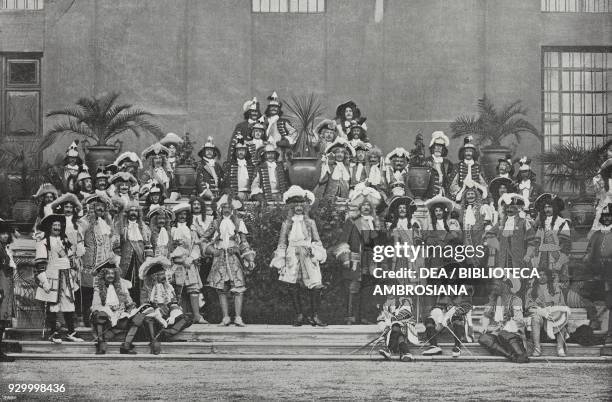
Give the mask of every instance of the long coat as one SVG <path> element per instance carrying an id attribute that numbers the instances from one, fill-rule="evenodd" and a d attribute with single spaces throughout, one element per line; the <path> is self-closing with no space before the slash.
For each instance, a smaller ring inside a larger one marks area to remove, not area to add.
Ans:
<path id="1" fill-rule="evenodd" d="M 5 327 L 10 325 L 11 319 L 14 315 L 14 299 L 13 295 L 14 287 L 13 276 L 16 265 L 12 257 L 12 253 L 9 247 L 0 246 L 0 315 L 0 327 Z"/>

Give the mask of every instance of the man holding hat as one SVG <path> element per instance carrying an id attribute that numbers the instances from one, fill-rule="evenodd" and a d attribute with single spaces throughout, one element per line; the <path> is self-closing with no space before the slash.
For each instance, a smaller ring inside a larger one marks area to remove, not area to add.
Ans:
<path id="1" fill-rule="evenodd" d="M 234 197 L 242 201 L 246 201 L 250 196 L 252 183 L 255 177 L 255 167 L 252 162 L 243 135 L 236 135 L 235 140 L 234 153 L 230 156 L 231 160 L 226 161 L 223 168 L 225 175 L 224 181 L 227 187 L 225 191 Z"/>
<path id="2" fill-rule="evenodd" d="M 272 143 L 267 143 L 264 147 L 261 153 L 264 159 L 256 166 L 256 174 L 251 187 L 251 198 L 268 203 L 273 202 L 278 202 L 282 201 L 283 193 L 289 189 L 289 177 L 284 164 L 279 162 L 280 155 L 276 146 Z"/>
<path id="3" fill-rule="evenodd" d="M 293 307 L 296 314 L 294 326 L 300 326 L 307 322 L 314 326 L 327 326 L 319 317 L 322 290 L 323 288 L 320 264 L 326 262 L 327 254 L 320 240 L 315 221 L 309 218 L 305 209 L 315 201 L 313 193 L 294 185 L 283 195 L 283 201 L 290 206 L 290 211 L 281 228 L 278 246 L 270 263 L 271 267 L 279 270 L 279 281 L 286 284 L 291 295 Z M 306 288 L 310 299 L 311 315 L 306 321 L 302 312 L 299 290 L 300 287 Z"/>
<path id="4" fill-rule="evenodd" d="M 97 279 L 91 306 L 91 320 L 96 338 L 96 355 L 106 354 L 107 348 L 106 340 L 111 340 L 114 335 L 122 331 L 127 331 L 120 349 L 120 354 L 135 354 L 133 342 L 139 328 L 143 325 L 145 316 L 132 300 L 128 291 L 130 283 L 122 279 L 119 270 L 112 259 L 98 264 L 92 271 Z"/>
<path id="5" fill-rule="evenodd" d="M 460 193 L 461 195 L 466 179 L 470 179 L 470 181 L 477 183 L 482 186 L 486 186 L 486 182 L 482 175 L 480 165 L 478 161 L 479 157 L 479 152 L 476 146 L 472 141 L 473 140 L 472 136 L 464 137 L 464 143 L 459 152 L 459 162 L 456 169 L 455 174 L 450 186 L 450 191 L 458 203 L 461 199 Z"/>
<path id="6" fill-rule="evenodd" d="M 430 155 L 424 161 L 425 166 L 431 169 L 430 179 L 425 196 L 427 199 L 436 196 L 450 196 L 450 183 L 454 173 L 454 166 L 447 157 L 448 153 L 449 139 L 442 130 L 433 132 L 429 147 Z"/>
<path id="7" fill-rule="evenodd" d="M 243 206 L 241 202 L 225 194 L 217 202 L 218 216 L 203 236 L 208 245 L 206 253 L 213 256 L 213 262 L 208 279 L 208 286 L 217 290 L 223 315 L 221 326 L 228 326 L 232 323 L 229 313 L 228 296 L 232 295 L 234 299 L 235 311 L 234 325 L 245 326 L 244 322 L 241 316 L 246 286 L 246 274 L 252 271 L 255 267 L 255 252 L 251 248 L 247 240 L 248 231 L 243 221 L 234 212 Z"/>
<path id="8" fill-rule="evenodd" d="M 207 141 L 198 153 L 198 155 L 201 159 L 196 168 L 196 185 L 197 193 L 201 194 L 208 189 L 213 193 L 213 199 L 218 198 L 221 190 L 225 188 L 223 167 L 222 167 L 218 160 L 221 156 L 219 148 L 215 146 L 212 137 L 208 137 Z"/>
<path id="9" fill-rule="evenodd" d="M 10 327 L 14 316 L 14 284 L 13 280 L 14 276 L 14 272 L 17 268 L 10 245 L 13 240 L 12 234 L 14 229 L 7 221 L 0 219 L 0 362 L 13 362 L 15 359 L 3 353 L 2 340 L 5 328 Z"/>
<path id="10" fill-rule="evenodd" d="M 597 275 L 603 279 L 606 300 L 605 300 L 608 311 L 608 325 L 607 334 L 605 340 L 605 346 L 602 350 L 602 355 L 608 356 L 612 356 L 612 203 L 610 203 L 601 210 L 599 221 L 600 226 L 597 231 L 592 232 L 583 261 L 589 263 L 593 267 Z"/>

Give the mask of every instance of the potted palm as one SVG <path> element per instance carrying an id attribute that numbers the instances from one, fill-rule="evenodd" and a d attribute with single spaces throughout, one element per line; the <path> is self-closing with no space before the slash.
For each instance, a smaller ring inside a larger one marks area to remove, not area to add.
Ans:
<path id="1" fill-rule="evenodd" d="M 295 143 L 287 154 L 287 158 L 289 163 L 288 171 L 291 184 L 298 185 L 305 189 L 313 190 L 317 184 L 320 174 L 320 167 L 321 162 L 316 149 L 317 143 L 317 137 L 314 133 L 313 129 L 315 120 L 322 115 L 322 107 L 315 94 L 312 94 L 305 96 L 292 96 L 291 101 L 285 103 L 297 122 L 297 127 L 298 135 Z"/>
<path id="2" fill-rule="evenodd" d="M 548 183 L 559 192 L 570 192 L 578 195 L 568 200 L 570 218 L 575 228 L 580 229 L 590 229 L 595 216 L 595 209 L 593 203 L 593 197 L 587 193 L 589 183 L 597 173 L 601 162 L 601 147 L 586 148 L 569 143 L 555 145 L 552 150 L 543 153 L 535 158 L 538 162 L 542 163 L 545 168 Z"/>
<path id="3" fill-rule="evenodd" d="M 486 94 L 478 102 L 478 116 L 459 116 L 450 126 L 454 138 L 472 135 L 477 146 L 481 146 L 481 164 L 486 179 L 490 179 L 496 176 L 495 170 L 498 159 L 503 158 L 508 154 L 513 154 L 512 150 L 503 144 L 504 140 L 509 137 L 518 143 L 522 140 L 520 134 L 525 132 L 530 133 L 541 139 L 539 132 L 533 125 L 522 117 L 527 115 L 527 110 L 521 104 L 520 99 L 498 110 Z"/>
<path id="4" fill-rule="evenodd" d="M 42 146 L 46 148 L 52 144 L 60 137 L 67 135 L 81 139 L 85 153 L 85 160 L 91 171 L 95 171 L 97 167 L 113 163 L 117 154 L 121 151 L 122 141 L 117 138 L 130 132 L 139 137 L 144 133 L 149 133 L 160 139 L 163 134 L 161 129 L 149 119 L 153 114 L 129 104 L 122 104 L 116 103 L 121 93 L 111 92 L 95 97 L 84 97 L 79 99 L 74 106 L 48 112 L 46 116 L 51 117 L 59 116 L 68 118 L 57 123 L 48 131 L 42 141 Z"/>

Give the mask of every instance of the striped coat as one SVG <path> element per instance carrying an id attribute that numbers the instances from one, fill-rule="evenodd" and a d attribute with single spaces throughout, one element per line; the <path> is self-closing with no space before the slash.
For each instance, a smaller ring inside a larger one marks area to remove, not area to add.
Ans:
<path id="1" fill-rule="evenodd" d="M 239 192 L 238 185 L 238 164 L 234 162 L 234 163 L 225 162 L 223 169 L 225 175 L 224 178 L 225 187 L 224 192 L 231 194 L 235 194 Z M 248 162 L 247 161 L 248 181 L 247 187 L 250 191 L 251 186 L 256 174 L 255 167 L 252 163 Z"/>
<path id="2" fill-rule="evenodd" d="M 274 196 L 273 198 L 270 182 L 270 177 L 267 162 L 262 162 L 256 169 L 256 174 L 255 181 L 253 184 L 253 188 L 260 188 L 266 201 L 269 202 L 275 201 Z M 276 178 L 278 189 L 278 193 L 282 194 L 287 191 L 290 185 L 288 174 L 283 163 L 277 162 L 275 170 Z"/>

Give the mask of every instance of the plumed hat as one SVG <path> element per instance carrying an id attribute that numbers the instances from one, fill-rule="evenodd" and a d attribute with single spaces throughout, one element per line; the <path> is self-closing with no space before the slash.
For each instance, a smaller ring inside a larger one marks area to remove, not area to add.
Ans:
<path id="1" fill-rule="evenodd" d="M 148 147 L 143 150 L 142 154 L 141 154 L 144 159 L 146 159 L 153 156 L 163 156 L 167 157 L 169 155 L 170 151 L 167 147 L 163 145 L 159 142 L 157 142 Z"/>
<path id="2" fill-rule="evenodd" d="M 531 160 L 529 159 L 525 156 L 523 156 L 523 157 L 519 159 L 519 171 L 531 171 Z"/>
<path id="3" fill-rule="evenodd" d="M 341 137 L 337 137 L 334 141 L 326 147 L 325 153 L 327 154 L 333 151 L 334 149 L 338 148 L 342 148 L 346 150 L 348 152 L 350 156 L 354 157 L 355 155 L 355 151 L 354 149 L 347 140 Z"/>
<path id="4" fill-rule="evenodd" d="M 334 131 L 336 131 L 336 123 L 334 120 L 328 119 L 324 119 L 315 126 L 314 131 L 316 134 L 320 135 L 321 130 L 326 129 Z"/>
<path id="5" fill-rule="evenodd" d="M 526 205 L 525 198 L 522 196 L 518 194 L 514 193 L 506 193 L 501 195 L 498 201 L 498 207 L 510 205 L 522 206 Z"/>
<path id="6" fill-rule="evenodd" d="M 44 232 L 48 232 L 54 222 L 60 222 L 65 225 L 65 216 L 61 214 L 52 213 L 45 216 L 39 223 L 37 229 L 40 231 Z"/>
<path id="7" fill-rule="evenodd" d="M 114 184 L 121 181 L 127 182 L 131 185 L 133 186 L 137 184 L 137 180 L 135 178 L 131 173 L 127 172 L 119 172 L 115 174 L 109 180 L 111 184 Z"/>
<path id="8" fill-rule="evenodd" d="M 54 209 L 58 207 L 63 205 L 65 203 L 72 203 L 75 208 L 82 211 L 82 207 L 81 203 L 76 196 L 72 193 L 65 193 L 53 201 L 50 205 L 51 208 Z"/>
<path id="9" fill-rule="evenodd" d="M 441 196 L 438 195 L 426 201 L 425 204 L 428 209 L 431 210 L 437 206 L 440 205 L 449 213 L 453 211 L 455 207 L 455 203 L 447 197 Z"/>
<path id="10" fill-rule="evenodd" d="M 191 206 L 189 203 L 185 202 L 181 203 L 180 203 L 172 207 L 172 212 L 176 215 L 177 215 L 181 212 L 186 211 L 190 213 L 191 213 Z"/>
<path id="11" fill-rule="evenodd" d="M 464 159 L 464 153 L 466 149 L 472 149 L 473 151 L 473 159 L 476 160 L 479 158 L 479 153 L 478 149 L 474 143 L 473 142 L 473 136 L 469 135 L 464 138 L 464 142 L 462 146 L 459 150 L 459 158 L 460 160 Z"/>
<path id="12" fill-rule="evenodd" d="M 431 148 L 433 145 L 438 144 L 447 147 L 449 146 L 450 142 L 449 138 L 447 137 L 443 131 L 436 131 L 432 133 L 432 135 L 429 146 Z"/>
<path id="13" fill-rule="evenodd" d="M 152 275 L 166 270 L 171 267 L 171 262 L 164 256 L 160 256 L 156 257 L 150 257 L 146 258 L 139 268 L 139 279 L 144 280 L 146 276 Z"/>
<path id="14" fill-rule="evenodd" d="M 220 158 L 221 156 L 221 152 L 220 150 L 215 144 L 212 136 L 209 136 L 206 142 L 203 147 L 202 147 L 198 153 L 198 157 L 202 158 L 204 157 L 204 153 L 206 149 L 213 149 L 215 153 L 215 158 Z"/>
<path id="15" fill-rule="evenodd" d="M 286 204 L 297 203 L 308 203 L 311 205 L 315 202 L 315 197 L 313 193 L 300 187 L 301 186 L 293 185 L 283 194 L 283 200 Z"/>
<path id="16" fill-rule="evenodd" d="M 559 197 L 551 193 L 544 193 L 537 197 L 534 203 L 534 208 L 538 211 L 542 211 L 545 205 L 549 205 L 553 206 L 553 209 L 558 213 L 564 210 L 565 204 L 563 200 Z"/>
<path id="17" fill-rule="evenodd" d="M 282 107 L 282 103 L 281 103 L 277 94 L 274 90 L 273 93 L 267 98 L 268 102 L 268 106 L 278 106 L 279 108 Z"/>
<path id="18" fill-rule="evenodd" d="M 143 165 L 141 160 L 136 153 L 131 151 L 127 151 L 118 156 L 114 163 L 116 165 L 119 167 L 122 163 L 129 162 L 133 163 L 138 164 L 138 167 L 142 169 Z"/>
<path id="19" fill-rule="evenodd" d="M 159 143 L 167 147 L 171 145 L 178 146 L 184 143 L 184 140 L 176 134 L 171 132 L 168 132 L 159 142 Z"/>
<path id="20" fill-rule="evenodd" d="M 59 193 L 57 189 L 50 183 L 44 183 L 42 184 L 41 184 L 37 191 L 33 196 L 35 198 L 39 198 L 48 193 L 54 194 L 55 197 L 57 197 Z"/>
<path id="21" fill-rule="evenodd" d="M 507 189 L 507 192 L 515 192 L 515 183 L 511 179 L 503 177 L 496 177 L 490 182 L 489 187 L 489 192 L 496 200 L 499 196 L 499 190 L 502 185 L 505 185 Z"/>
<path id="22" fill-rule="evenodd" d="M 217 211 L 221 210 L 222 206 L 227 204 L 231 206 L 232 209 L 236 210 L 242 208 L 242 203 L 238 200 L 228 196 L 227 194 L 223 194 L 219 199 L 217 202 Z"/>
<path id="23" fill-rule="evenodd" d="M 80 166 L 83 162 L 82 158 L 81 158 L 78 150 L 78 146 L 79 140 L 74 140 L 67 149 L 65 159 L 64 157 L 64 162 L 66 165 L 67 161 L 68 156 L 69 157 L 73 157 L 77 158 L 77 162 Z"/>
<path id="24" fill-rule="evenodd" d="M 250 100 L 245 101 L 242 108 L 243 112 L 245 112 L 249 110 L 254 110 L 259 111 L 259 103 L 256 97 L 254 97 Z"/>

